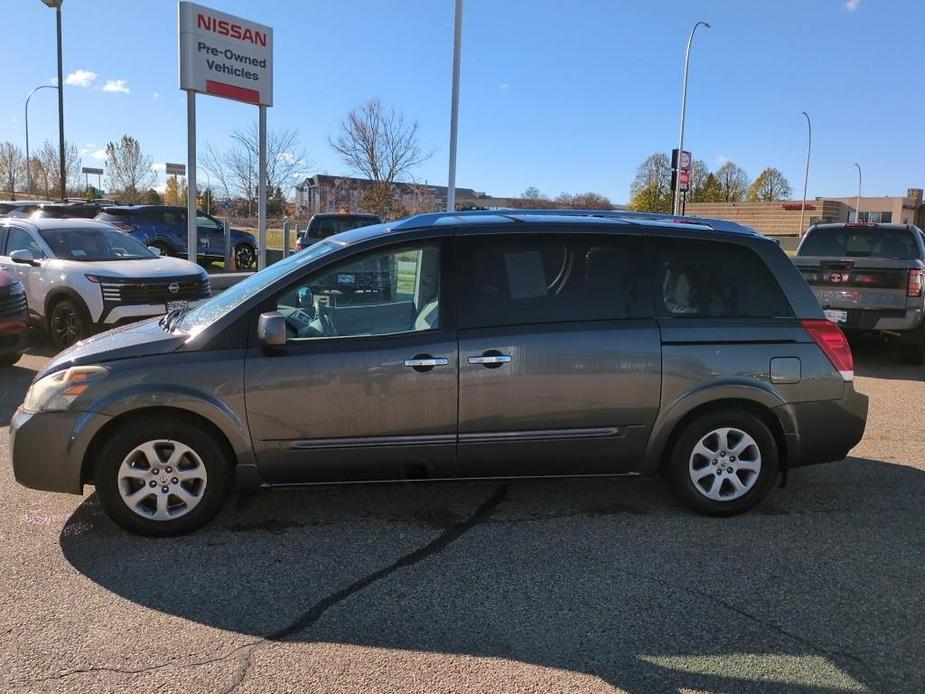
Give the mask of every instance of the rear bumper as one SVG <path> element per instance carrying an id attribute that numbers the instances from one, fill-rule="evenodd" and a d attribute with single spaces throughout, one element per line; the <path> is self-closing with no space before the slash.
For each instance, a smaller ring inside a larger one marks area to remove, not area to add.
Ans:
<path id="1" fill-rule="evenodd" d="M 852 384 L 846 384 L 845 394 L 841 399 L 789 404 L 795 420 L 796 431 L 786 434 L 790 468 L 843 460 L 850 450 L 860 442 L 865 430 L 868 408 L 868 397 L 855 391 Z"/>

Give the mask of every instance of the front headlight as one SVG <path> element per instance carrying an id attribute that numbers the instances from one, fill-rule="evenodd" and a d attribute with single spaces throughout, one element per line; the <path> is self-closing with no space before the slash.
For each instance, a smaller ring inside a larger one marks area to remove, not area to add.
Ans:
<path id="1" fill-rule="evenodd" d="M 32 385 L 27 393 L 22 406 L 24 410 L 31 412 L 41 412 L 64 411 L 68 409 L 75 399 L 87 391 L 91 383 L 102 379 L 108 374 L 107 369 L 101 366 L 78 366 L 54 373 L 44 377 Z"/>

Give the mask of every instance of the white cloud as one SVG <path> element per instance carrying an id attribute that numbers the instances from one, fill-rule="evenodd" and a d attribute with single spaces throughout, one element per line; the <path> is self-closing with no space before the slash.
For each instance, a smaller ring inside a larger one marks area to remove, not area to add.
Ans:
<path id="1" fill-rule="evenodd" d="M 861 0 L 844 0 L 844 9 L 849 12 L 853 12 L 857 10 L 860 6 Z"/>
<path id="2" fill-rule="evenodd" d="M 66 85 L 88 88 L 92 86 L 98 75 L 94 72 L 82 69 L 78 69 L 70 73 L 66 76 L 64 81 Z"/>
<path id="3" fill-rule="evenodd" d="M 498 85 L 498 90 L 503 91 L 509 89 L 510 84 L 505 82 Z"/>
<path id="4" fill-rule="evenodd" d="M 106 149 L 98 149 L 91 154 L 93 159 L 100 161 L 106 161 Z"/>
<path id="5" fill-rule="evenodd" d="M 92 143 L 87 143 L 78 149 L 78 153 L 81 157 L 92 153 L 96 147 L 96 145 Z"/>
<path id="6" fill-rule="evenodd" d="M 720 166 L 732 160 L 726 156 L 724 155 L 718 155 L 716 158 L 717 165 Z"/>
<path id="7" fill-rule="evenodd" d="M 57 77 L 50 77 L 49 80 L 49 84 L 55 86 L 57 86 L 58 82 Z"/>
<path id="8" fill-rule="evenodd" d="M 125 80 L 120 79 L 118 80 L 107 80 L 102 89 L 103 92 L 122 93 L 130 94 L 130 90 L 127 85 Z"/>
<path id="9" fill-rule="evenodd" d="M 160 93 L 157 91 L 155 91 L 152 96 L 153 99 L 157 99 L 160 97 Z"/>
<path id="10" fill-rule="evenodd" d="M 154 163 L 151 168 L 152 172 L 159 173 L 164 172 L 166 168 L 166 163 Z"/>

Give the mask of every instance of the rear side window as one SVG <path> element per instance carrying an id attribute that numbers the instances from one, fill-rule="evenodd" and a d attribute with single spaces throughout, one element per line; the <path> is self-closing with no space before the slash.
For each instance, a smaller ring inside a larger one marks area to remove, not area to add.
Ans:
<path id="1" fill-rule="evenodd" d="M 657 308 L 661 316 L 681 318 L 758 318 L 793 317 L 793 312 L 777 281 L 760 256 L 749 248 L 729 243 L 682 239 L 656 239 L 655 244 L 655 256 Z"/>
<path id="2" fill-rule="evenodd" d="M 798 256 L 847 257 L 861 257 L 899 259 L 916 259 L 920 254 L 913 233 L 906 229 L 890 229 L 854 227 L 820 227 L 809 231 L 798 252 Z"/>
<path id="3" fill-rule="evenodd" d="M 310 221 L 308 229 L 308 236 L 314 238 L 326 238 L 330 236 L 354 229 L 378 223 L 377 218 L 343 215 L 343 216 L 320 218 L 315 218 Z"/>
<path id="4" fill-rule="evenodd" d="M 653 313 L 648 279 L 644 272 L 643 240 L 637 237 L 568 235 L 463 237 L 458 240 L 460 279 L 457 295 L 459 303 L 458 319 L 461 328 L 639 318 L 651 317 Z"/>

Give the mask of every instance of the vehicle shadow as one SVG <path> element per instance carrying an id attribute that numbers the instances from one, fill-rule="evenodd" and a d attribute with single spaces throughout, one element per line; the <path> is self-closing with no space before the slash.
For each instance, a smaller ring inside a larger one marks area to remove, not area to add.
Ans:
<path id="1" fill-rule="evenodd" d="M 896 341 L 873 336 L 865 336 L 851 340 L 851 345 L 855 358 L 855 372 L 856 376 L 896 380 L 925 381 L 925 366 L 904 364 L 899 357 Z"/>
<path id="2" fill-rule="evenodd" d="M 923 602 L 921 541 L 921 499 L 925 497 L 925 474 L 915 469 L 867 459 L 850 459 L 841 464 L 792 471 L 787 489 L 776 489 L 754 512 L 732 519 L 701 518 L 679 507 L 658 482 L 641 480 L 561 480 L 483 483 L 367 485 L 279 491 L 233 501 L 210 527 L 182 539 L 133 538 L 111 525 L 92 495 L 74 512 L 59 535 L 65 559 L 90 580 L 139 605 L 203 624 L 263 638 L 262 644 L 297 641 L 335 643 L 512 660 L 591 675 L 628 691 L 821 691 L 914 689 L 922 644 L 916 616 Z"/>

